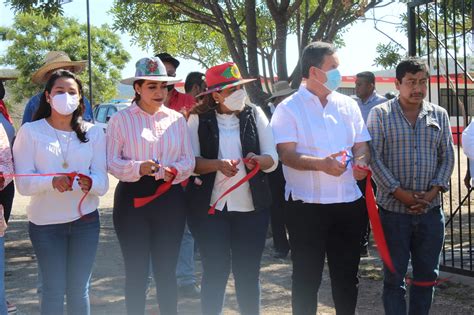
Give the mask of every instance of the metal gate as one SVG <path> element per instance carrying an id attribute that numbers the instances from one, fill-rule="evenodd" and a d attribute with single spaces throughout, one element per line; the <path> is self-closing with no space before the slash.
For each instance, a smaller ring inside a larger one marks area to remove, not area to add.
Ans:
<path id="1" fill-rule="evenodd" d="M 446 236 L 441 258 L 441 270 L 470 276 L 474 276 L 473 254 L 474 248 L 473 242 L 474 206 L 471 206 L 471 189 L 465 188 L 464 179 L 469 163 L 461 148 L 461 134 L 464 127 L 470 122 L 474 112 L 474 82 L 471 74 L 474 74 L 473 46 L 474 34 L 472 26 L 474 0 L 445 0 L 443 1 L 411 1 L 408 5 L 407 19 L 408 23 L 409 55 L 424 58 L 428 64 L 430 69 L 429 100 L 447 109 L 450 116 L 456 155 L 456 162 L 455 169 L 451 178 L 451 188 L 448 194 L 443 194 L 443 205 L 446 217 Z"/>

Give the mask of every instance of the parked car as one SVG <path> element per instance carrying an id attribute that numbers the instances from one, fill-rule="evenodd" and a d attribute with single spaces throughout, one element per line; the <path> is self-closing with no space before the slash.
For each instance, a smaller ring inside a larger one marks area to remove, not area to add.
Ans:
<path id="1" fill-rule="evenodd" d="M 103 128 L 105 133 L 108 122 L 113 115 L 117 112 L 126 108 L 131 105 L 131 100 L 117 99 L 119 100 L 111 100 L 110 102 L 98 104 L 94 109 L 93 113 L 94 115 L 95 124 Z"/>

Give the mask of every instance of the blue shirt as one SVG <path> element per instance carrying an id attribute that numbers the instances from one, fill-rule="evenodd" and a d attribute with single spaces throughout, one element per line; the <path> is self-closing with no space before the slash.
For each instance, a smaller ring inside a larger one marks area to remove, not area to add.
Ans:
<path id="1" fill-rule="evenodd" d="M 32 97 L 28 102 L 25 107 L 25 108 L 22 120 L 22 125 L 26 123 L 27 122 L 32 122 L 34 114 L 38 110 L 40 102 L 41 97 L 43 93 L 44 92 L 40 92 Z M 89 101 L 85 96 L 84 98 L 85 111 L 83 114 L 83 120 L 90 122 L 93 122 L 93 117 L 92 108 Z"/>
<path id="2" fill-rule="evenodd" d="M 363 102 L 360 98 L 356 98 L 357 103 L 358 103 L 363 118 L 365 123 L 367 123 L 368 116 L 371 109 L 377 105 L 378 105 L 387 101 L 388 100 L 384 97 L 378 94 L 377 94 L 375 90 L 369 98 L 368 98 L 366 102 Z"/>
<path id="3" fill-rule="evenodd" d="M 397 98 L 377 106 L 371 111 L 368 119 L 367 126 L 372 138 L 371 144 L 371 160 L 370 164 L 377 187 L 377 203 L 387 210 L 400 213 L 406 213 L 407 209 L 405 205 L 393 196 L 393 192 L 399 187 L 403 189 L 415 191 L 428 191 L 434 186 L 440 186 L 445 193 L 449 188 L 450 178 L 454 167 L 455 159 L 453 141 L 447 111 L 441 107 L 424 101 L 414 127 L 409 123 L 402 110 Z M 441 199 L 439 193 L 427 209 L 430 209 L 441 204 Z"/>

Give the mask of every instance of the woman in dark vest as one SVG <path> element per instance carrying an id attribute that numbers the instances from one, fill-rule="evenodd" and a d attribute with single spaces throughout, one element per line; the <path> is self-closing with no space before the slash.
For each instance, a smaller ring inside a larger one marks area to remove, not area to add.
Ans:
<path id="1" fill-rule="evenodd" d="M 262 253 L 264 248 L 269 216 L 268 209 L 271 199 L 266 173 L 273 171 L 277 167 L 278 159 L 269 122 L 261 109 L 253 105 L 246 105 L 247 94 L 241 85 L 254 80 L 241 78 L 238 67 L 230 62 L 210 68 L 206 73 L 206 83 L 208 88 L 202 95 L 201 104 L 194 109 L 188 121 L 191 140 L 196 158 L 195 178 L 191 178 L 187 191 L 191 211 L 188 220 L 192 232 L 196 239 L 202 256 L 203 268 L 203 275 L 201 287 L 201 307 L 204 315 L 221 314 L 224 300 L 226 284 L 232 267 L 238 303 L 242 314 L 259 314 L 260 304 L 259 273 Z M 255 176 L 218 201 L 222 194 L 253 170 L 258 164 L 260 169 Z M 208 209 L 217 201 L 214 214 L 208 214 Z"/>

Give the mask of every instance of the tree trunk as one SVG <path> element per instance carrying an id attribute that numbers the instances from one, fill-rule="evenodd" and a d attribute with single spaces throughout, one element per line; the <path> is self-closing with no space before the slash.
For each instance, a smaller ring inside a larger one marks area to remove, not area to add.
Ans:
<path id="1" fill-rule="evenodd" d="M 288 80 L 288 74 L 286 58 L 286 46 L 288 26 L 288 21 L 281 17 L 275 20 L 276 28 L 276 40 L 275 38 L 276 54 L 277 67 L 278 79 L 279 81 L 284 80 Z"/>
<path id="2" fill-rule="evenodd" d="M 256 12 L 255 8 L 256 0 L 246 0 L 245 5 L 245 16 L 247 28 L 246 37 L 247 35 L 247 58 L 249 73 L 248 73 L 251 78 L 258 78 L 259 76 L 258 53 L 257 48 L 258 50 L 257 29 Z M 259 85 L 260 81 L 256 84 Z"/>
<path id="3" fill-rule="evenodd" d="M 268 83 L 269 80 L 266 69 L 267 68 L 266 64 L 265 51 L 262 47 L 260 50 L 261 59 L 262 69 L 264 80 L 265 88 L 268 94 L 271 90 L 270 91 L 269 81 Z"/>

